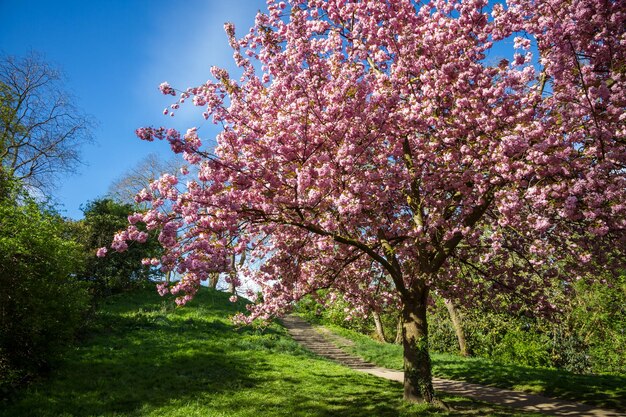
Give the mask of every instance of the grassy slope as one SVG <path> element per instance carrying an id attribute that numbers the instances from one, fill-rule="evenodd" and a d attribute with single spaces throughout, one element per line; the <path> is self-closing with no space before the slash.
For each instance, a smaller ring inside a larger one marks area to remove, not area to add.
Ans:
<path id="1" fill-rule="evenodd" d="M 440 377 L 466 381 L 505 388 L 525 391 L 548 396 L 557 397 L 583 402 L 593 405 L 626 411 L 626 376 L 610 375 L 579 375 L 560 370 L 528 367 L 497 363 L 484 358 L 465 358 L 453 355 L 432 353 L 433 375 Z M 333 332 L 355 342 L 354 346 L 347 348 L 355 354 L 381 366 L 394 369 L 402 369 L 402 348 L 398 345 L 380 343 L 358 333 L 335 326 L 325 326 Z"/>
<path id="2" fill-rule="evenodd" d="M 11 404 L 0 411 L 1 417 L 38 416 L 160 416 L 337 416 L 452 416 L 479 415 L 489 416 L 532 415 L 528 414 L 513 414 L 510 410 L 478 404 L 458 397 L 443 397 L 458 410 L 447 414 L 422 405 L 407 405 L 401 401 L 401 388 L 399 384 L 358 373 L 313 356 L 287 337 L 282 327 L 273 324 L 263 332 L 251 328 L 235 329 L 227 318 L 243 306 L 230 304 L 225 294 L 204 289 L 190 306 L 176 309 L 149 289 L 112 298 L 97 314 L 92 332 L 80 346 L 72 349 L 50 378 L 34 385 Z"/>

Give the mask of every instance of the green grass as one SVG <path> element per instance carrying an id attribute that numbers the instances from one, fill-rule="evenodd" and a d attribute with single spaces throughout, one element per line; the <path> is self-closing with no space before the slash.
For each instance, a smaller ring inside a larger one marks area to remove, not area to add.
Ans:
<path id="1" fill-rule="evenodd" d="M 177 308 L 157 295 L 154 290 L 144 290 L 111 298 L 97 313 L 90 333 L 79 346 L 71 349 L 49 377 L 38 382 L 0 409 L 1 417 L 94 416 L 182 416 L 265 416 L 345 416 L 349 417 L 388 416 L 530 416 L 535 414 L 514 413 L 509 409 L 482 404 L 458 397 L 444 396 L 444 400 L 456 409 L 452 412 L 445 412 L 423 405 L 410 405 L 402 402 L 400 384 L 353 371 L 310 354 L 288 337 L 282 327 L 274 324 L 263 331 L 252 328 L 235 329 L 228 317 L 243 308 L 243 304 L 234 305 L 229 303 L 225 294 L 203 289 L 189 307 Z"/>
<path id="2" fill-rule="evenodd" d="M 544 368 L 536 368 L 498 363 L 485 358 L 468 358 L 447 354 L 432 353 L 433 374 L 438 377 L 464 381 L 528 392 L 582 402 L 592 405 L 626 411 L 626 376 L 610 375 L 579 375 L 560 370 Z M 372 363 L 392 369 L 403 369 L 402 346 L 382 343 L 373 340 L 369 337 L 340 327 L 331 325 L 326 327 L 336 334 L 353 341 L 354 345 L 346 349 Z"/>

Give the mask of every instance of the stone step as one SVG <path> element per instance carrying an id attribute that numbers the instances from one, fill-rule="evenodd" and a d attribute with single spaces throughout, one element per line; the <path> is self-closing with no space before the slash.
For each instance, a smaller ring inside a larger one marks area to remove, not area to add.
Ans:
<path id="1" fill-rule="evenodd" d="M 372 368 L 376 366 L 358 357 L 351 355 L 335 345 L 320 334 L 308 323 L 297 317 L 293 316 L 288 316 L 283 319 L 283 323 L 294 340 L 298 342 L 313 353 L 352 368 L 361 369 Z"/>

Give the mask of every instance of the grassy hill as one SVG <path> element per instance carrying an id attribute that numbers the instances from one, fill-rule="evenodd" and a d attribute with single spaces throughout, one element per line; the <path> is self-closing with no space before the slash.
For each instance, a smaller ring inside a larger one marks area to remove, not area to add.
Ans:
<path id="1" fill-rule="evenodd" d="M 454 416 L 475 415 L 492 416 L 531 415 L 481 404 L 457 397 L 442 397 L 458 411 L 444 412 L 423 405 L 406 405 L 401 399 L 401 388 L 399 384 L 356 372 L 310 354 L 289 338 L 282 327 L 275 324 L 264 330 L 234 327 L 228 318 L 245 307 L 243 303 L 233 304 L 228 301 L 228 295 L 204 288 L 191 304 L 183 308 L 176 308 L 171 299 L 160 298 L 152 288 L 111 297 L 97 312 L 89 332 L 78 346 L 69 349 L 62 363 L 57 364 L 50 377 L 33 385 L 10 404 L 0 409 L 0 417 L 45 416 L 159 416 L 212 416 L 329 416 Z"/>

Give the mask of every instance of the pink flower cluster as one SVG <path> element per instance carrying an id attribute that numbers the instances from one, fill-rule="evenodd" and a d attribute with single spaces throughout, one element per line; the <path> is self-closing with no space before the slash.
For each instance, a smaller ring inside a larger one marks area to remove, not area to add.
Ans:
<path id="1" fill-rule="evenodd" d="M 166 82 L 164 82 L 159 85 L 159 89 L 163 95 L 170 95 L 175 96 L 176 94 L 175 90 Z"/>
<path id="2" fill-rule="evenodd" d="M 111 245 L 118 251 L 140 236 L 132 228 L 138 221 L 161 231 L 159 239 L 166 251 L 161 268 L 175 270 L 185 278 L 166 290 L 179 295 L 181 304 L 187 301 L 210 272 L 228 272 L 238 279 L 252 280 L 261 289 L 263 302 L 250 307 L 249 319 L 270 317 L 288 311 L 296 300 L 321 288 L 331 289 L 328 301 L 340 294 L 359 316 L 383 306 L 404 305 L 429 288 L 460 302 L 483 302 L 501 306 L 510 294 L 530 310 L 550 312 L 557 310 L 550 299 L 564 283 L 605 264 L 608 269 L 618 266 L 614 248 L 626 246 L 626 134 L 625 3 L 596 0 L 510 0 L 506 7 L 483 0 L 411 2 L 277 1 L 269 0 L 267 13 L 258 13 L 254 27 L 238 40 L 233 24 L 224 25 L 235 62 L 243 74 L 235 80 L 225 69 L 210 68 L 215 80 L 185 91 L 172 109 L 176 110 L 189 96 L 205 117 L 224 127 L 213 150 L 203 147 L 195 127 L 183 134 L 167 128 L 141 128 L 135 133 L 144 141 L 165 140 L 193 166 L 198 178 L 183 185 L 173 176 L 164 176 L 138 195 L 138 201 L 152 203 L 152 211 L 128 218 L 132 226 Z M 491 61 L 505 47 L 513 60 Z M 248 256 L 236 273 L 232 258 Z M 176 94 L 166 82 L 159 87 L 164 94 Z"/>

